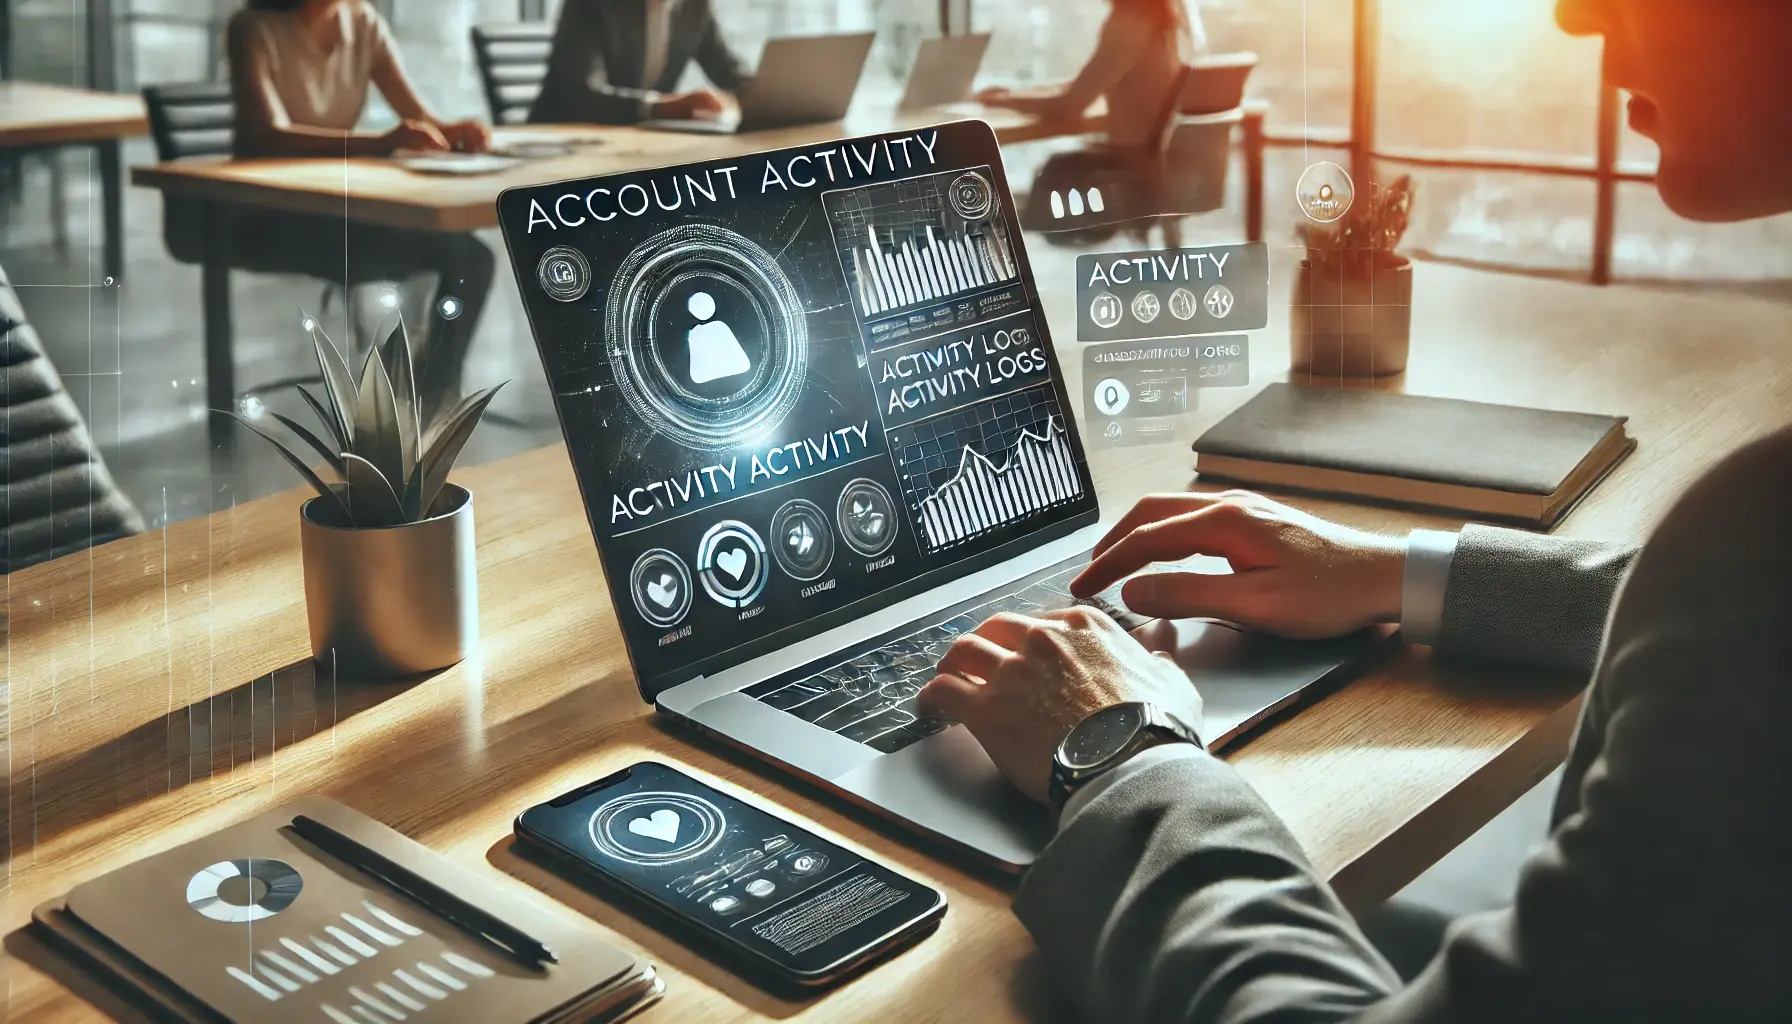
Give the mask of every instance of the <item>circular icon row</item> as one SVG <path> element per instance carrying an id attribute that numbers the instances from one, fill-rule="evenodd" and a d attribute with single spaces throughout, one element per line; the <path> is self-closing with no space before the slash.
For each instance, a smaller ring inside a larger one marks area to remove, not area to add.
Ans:
<path id="1" fill-rule="evenodd" d="M 661 547 L 642 553 L 630 572 L 629 591 L 639 614 L 650 623 L 663 628 L 679 624 L 689 612 L 697 586 L 724 608 L 746 608 L 761 597 L 769 577 L 769 561 L 773 559 L 788 577 L 805 583 L 822 577 L 833 560 L 835 539 L 824 511 L 812 501 L 794 498 L 778 508 L 770 523 L 771 546 L 748 523 L 728 519 L 710 526 L 698 543 L 695 575 L 678 554 Z M 834 516 L 842 540 L 856 553 L 869 558 L 883 554 L 894 542 L 898 527 L 895 507 L 888 491 L 878 482 L 860 477 L 842 490 Z"/>
<path id="2" fill-rule="evenodd" d="M 1155 294 L 1149 291 L 1142 291 L 1135 295 L 1129 306 L 1113 293 L 1103 291 L 1093 298 L 1089 311 L 1091 320 L 1098 328 L 1111 329 L 1121 324 L 1129 307 L 1133 318 L 1147 325 L 1157 320 L 1164 306 Z M 1191 290 L 1179 286 L 1170 293 L 1168 303 L 1170 313 L 1178 320 L 1191 320 L 1202 308 L 1213 319 L 1225 319 L 1236 305 L 1236 299 L 1232 291 L 1223 284 L 1214 284 L 1199 301 Z"/>

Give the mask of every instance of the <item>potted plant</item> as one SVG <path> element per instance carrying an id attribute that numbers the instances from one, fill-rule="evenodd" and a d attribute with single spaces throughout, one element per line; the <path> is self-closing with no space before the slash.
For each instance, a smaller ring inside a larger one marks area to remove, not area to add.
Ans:
<path id="1" fill-rule="evenodd" d="M 303 444 L 291 447 L 245 415 L 229 412 L 242 425 L 268 441 L 318 493 L 302 505 L 300 519 L 307 612 L 314 657 L 346 676 L 395 676 L 437 669 L 460 662 L 478 638 L 477 589 L 472 495 L 446 479 L 451 467 L 501 384 L 466 397 L 426 425 L 422 423 L 409 345 L 402 318 L 385 343 L 369 352 L 358 378 L 312 317 L 305 316 L 321 371 L 325 403 L 300 386 L 298 391 L 322 424 L 322 435 L 279 413 L 269 413 Z M 328 482 L 307 460 L 312 452 L 336 479 Z"/>
<path id="2" fill-rule="evenodd" d="M 1301 236 L 1308 252 L 1296 276 L 1291 314 L 1292 368 L 1295 372 L 1334 377 L 1374 377 L 1404 372 L 1410 350 L 1412 287 L 1412 262 L 1395 251 L 1407 227 L 1414 191 L 1411 176 L 1403 176 L 1390 186 L 1374 186 L 1366 201 L 1360 199 L 1336 222 L 1301 224 Z"/>

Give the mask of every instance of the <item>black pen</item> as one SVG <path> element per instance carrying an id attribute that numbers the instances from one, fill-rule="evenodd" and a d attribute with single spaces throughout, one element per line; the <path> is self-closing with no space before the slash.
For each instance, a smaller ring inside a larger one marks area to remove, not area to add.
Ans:
<path id="1" fill-rule="evenodd" d="M 533 968 L 543 961 L 557 963 L 557 958 L 546 945 L 514 926 L 477 907 L 331 827 L 304 815 L 292 818 L 291 826 L 299 836 L 330 855 L 369 875 L 436 914 Z"/>

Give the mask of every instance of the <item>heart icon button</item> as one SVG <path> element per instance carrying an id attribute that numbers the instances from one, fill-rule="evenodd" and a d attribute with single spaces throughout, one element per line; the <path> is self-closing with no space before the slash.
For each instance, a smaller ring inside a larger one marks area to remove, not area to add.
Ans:
<path id="1" fill-rule="evenodd" d="M 647 596 L 660 607 L 669 609 L 673 607 L 678 598 L 678 590 L 674 577 L 669 574 L 663 574 L 658 581 L 649 582 L 646 588 Z"/>
<path id="2" fill-rule="evenodd" d="M 715 565 L 738 583 L 743 577 L 748 559 L 748 554 L 744 548 L 735 547 L 722 552 L 715 557 Z"/>
<path id="3" fill-rule="evenodd" d="M 681 822 L 679 816 L 675 811 L 665 808 L 661 808 L 646 816 L 633 819 L 628 823 L 628 829 L 632 833 L 669 844 L 676 842 Z"/>

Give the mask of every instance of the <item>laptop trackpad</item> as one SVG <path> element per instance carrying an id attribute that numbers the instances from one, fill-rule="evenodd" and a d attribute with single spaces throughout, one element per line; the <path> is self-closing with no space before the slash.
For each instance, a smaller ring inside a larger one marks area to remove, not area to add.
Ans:
<path id="1" fill-rule="evenodd" d="M 1053 820 L 1047 809 L 1024 796 L 1003 778 L 975 738 L 962 725 L 953 727 L 894 753 L 879 757 L 834 780 L 835 785 L 924 829 L 1010 867 L 1030 864 L 1054 834 Z"/>

